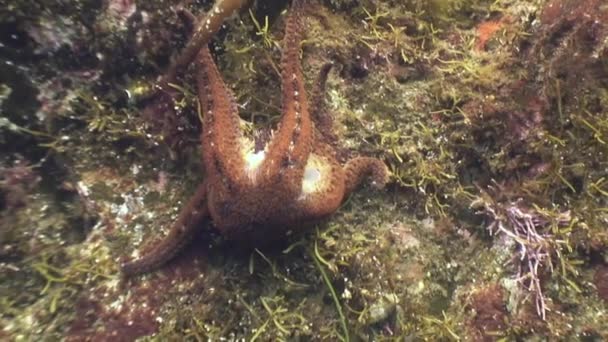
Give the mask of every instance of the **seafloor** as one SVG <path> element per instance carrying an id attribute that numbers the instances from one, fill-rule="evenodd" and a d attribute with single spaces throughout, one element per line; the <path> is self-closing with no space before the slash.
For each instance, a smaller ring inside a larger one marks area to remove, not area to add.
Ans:
<path id="1" fill-rule="evenodd" d="M 380 157 L 391 168 L 391 182 L 380 192 L 366 184 L 355 192 L 333 216 L 276 247 L 246 251 L 226 241 L 208 223 L 180 255 L 159 270 L 131 278 L 122 278 L 118 265 L 167 233 L 179 210 L 202 179 L 194 65 L 178 73 L 171 114 L 143 115 L 158 79 L 187 43 L 189 29 L 177 12 L 182 7 L 203 18 L 213 1 L 147 0 L 1 0 L 0 15 L 0 341 L 252 340 L 401 341 L 600 341 L 608 339 L 608 3 L 603 0 L 319 0 L 305 3 L 301 65 L 309 85 L 325 62 L 335 63 L 327 84 L 326 102 L 335 119 L 335 132 L 348 154 Z M 281 42 L 289 0 L 251 1 L 225 21 L 210 43 L 222 75 L 234 92 L 247 129 L 265 131 L 277 122 L 281 104 L 279 75 Z"/>

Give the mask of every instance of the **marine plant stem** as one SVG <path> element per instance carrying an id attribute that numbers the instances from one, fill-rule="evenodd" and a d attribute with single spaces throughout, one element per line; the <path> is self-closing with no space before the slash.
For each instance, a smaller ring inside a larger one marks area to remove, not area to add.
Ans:
<path id="1" fill-rule="evenodd" d="M 341 339 L 346 342 L 349 342 L 349 333 L 345 317 L 342 310 L 341 304 L 328 276 L 325 271 L 321 263 L 328 264 L 320 255 L 318 249 L 316 240 L 314 246 L 314 251 L 311 255 L 314 261 L 316 266 L 319 270 L 326 285 L 329 290 L 339 315 L 344 335 Z"/>

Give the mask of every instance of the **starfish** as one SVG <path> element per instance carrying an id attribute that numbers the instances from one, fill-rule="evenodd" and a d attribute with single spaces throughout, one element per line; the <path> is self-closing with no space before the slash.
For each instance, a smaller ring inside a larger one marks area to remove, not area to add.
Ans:
<path id="1" fill-rule="evenodd" d="M 207 218 L 228 239 L 246 242 L 257 246 L 281 239 L 299 229 L 328 216 L 337 210 L 344 199 L 366 178 L 370 177 L 374 186 L 381 188 L 388 179 L 388 169 L 381 160 L 368 157 L 356 157 L 341 165 L 334 145 L 336 140 L 331 130 L 332 118 L 323 110 L 325 82 L 332 65 L 328 64 L 322 68 L 312 93 L 314 104 L 309 106 L 299 59 L 301 16 L 301 1 L 295 0 L 286 22 L 281 63 L 282 99 L 282 112 L 279 126 L 262 150 L 256 150 L 254 142 L 243 134 L 234 96 L 223 81 L 207 46 L 202 47 L 197 56 L 198 94 L 202 112 L 202 126 L 201 139 L 203 162 L 206 177 L 182 211 L 167 236 L 138 259 L 122 264 L 122 272 L 127 275 L 147 272 L 161 266 L 176 255 L 197 230 L 196 225 Z"/>

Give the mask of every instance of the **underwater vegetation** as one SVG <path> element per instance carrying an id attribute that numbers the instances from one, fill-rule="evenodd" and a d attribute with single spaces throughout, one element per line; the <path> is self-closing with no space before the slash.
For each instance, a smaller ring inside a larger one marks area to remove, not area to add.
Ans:
<path id="1" fill-rule="evenodd" d="M 330 62 L 334 68 L 314 98 L 323 98 L 333 121 L 330 135 L 346 148 L 337 156 L 343 160 L 365 155 L 380 159 L 390 168 L 391 180 L 382 192 L 366 186 L 349 196 L 332 216 L 272 246 L 250 250 L 225 239 L 206 224 L 179 255 L 156 271 L 127 279 L 120 274 L 125 255 L 135 258 L 148 241 L 164 237 L 196 186 L 206 179 L 200 155 L 200 123 L 193 56 L 207 43 L 227 87 L 234 93 L 244 131 L 265 142 L 282 114 L 280 52 L 291 1 L 125 1 L 1 1 L 0 11 L 0 339 L 13 340 L 283 340 L 471 340 L 476 341 L 547 340 L 607 340 L 608 274 L 608 7 L 603 0 L 431 0 L 306 0 L 302 15 L 304 40 L 299 44 L 304 88 L 313 90 L 317 72 Z M 230 6 L 211 26 L 203 24 L 218 6 Z"/>

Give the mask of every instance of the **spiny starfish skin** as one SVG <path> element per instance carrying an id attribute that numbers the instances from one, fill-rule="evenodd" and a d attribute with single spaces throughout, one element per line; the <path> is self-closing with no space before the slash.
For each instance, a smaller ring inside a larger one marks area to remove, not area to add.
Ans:
<path id="1" fill-rule="evenodd" d="M 370 177 L 375 186 L 382 187 L 388 179 L 388 171 L 384 163 L 377 158 L 359 157 L 349 160 L 343 168 L 338 161 L 332 142 L 336 141 L 331 130 L 331 118 L 322 111 L 324 85 L 330 65 L 323 68 L 313 92 L 315 104 L 310 111 L 299 61 L 301 1 L 295 0 L 287 19 L 281 64 L 282 98 L 283 107 L 279 126 L 263 151 L 255 151 L 253 142 L 242 134 L 236 103 L 232 94 L 223 81 L 207 46 L 203 47 L 198 55 L 198 92 L 203 114 L 201 138 L 202 152 L 206 178 L 184 209 L 168 235 L 140 258 L 122 265 L 123 274 L 129 275 L 147 272 L 167 262 L 191 239 L 198 223 L 208 217 L 216 228 L 228 239 L 245 241 L 257 245 L 280 239 L 293 230 L 328 216 L 337 210 L 342 202 L 365 178 Z"/>

